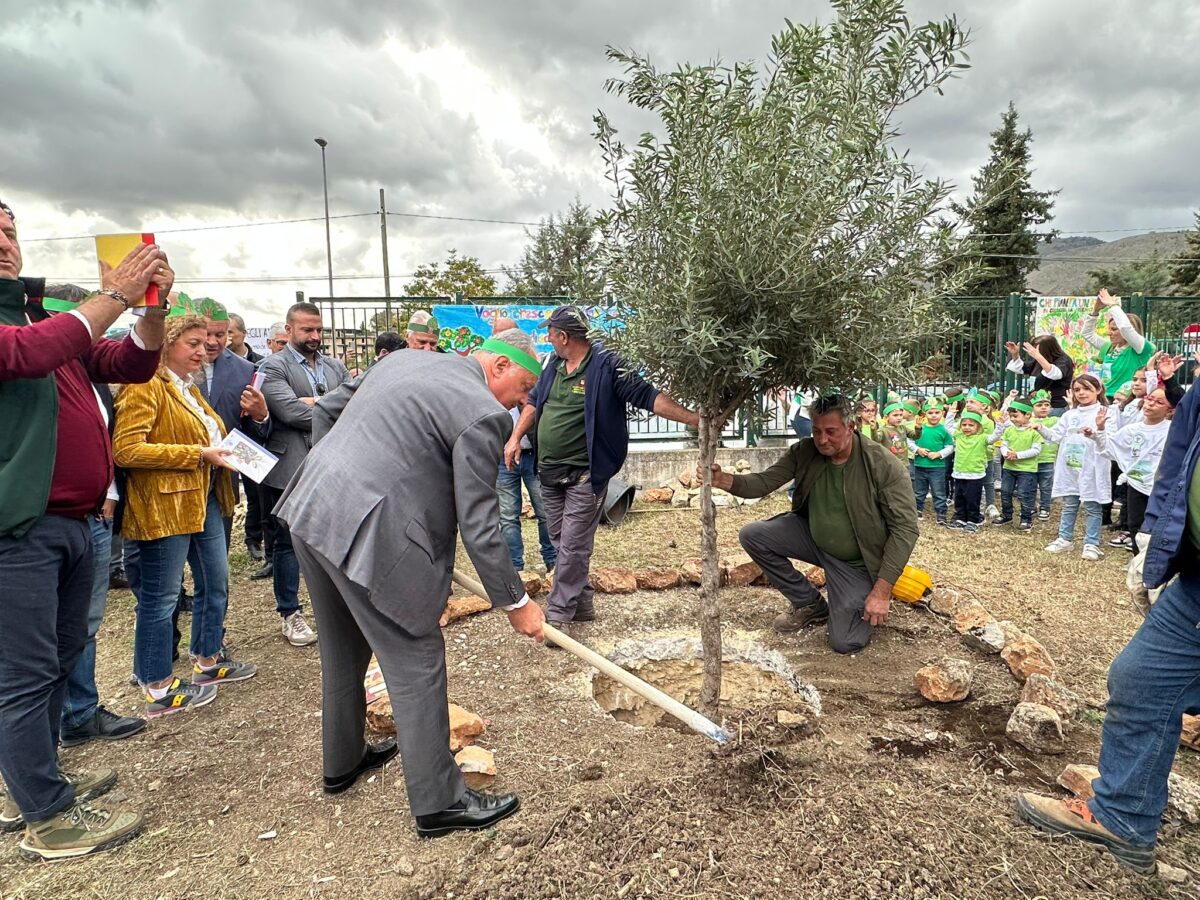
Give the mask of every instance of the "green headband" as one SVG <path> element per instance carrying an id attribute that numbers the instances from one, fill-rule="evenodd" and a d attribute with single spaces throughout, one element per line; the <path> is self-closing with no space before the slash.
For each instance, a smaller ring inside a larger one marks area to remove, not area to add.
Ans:
<path id="1" fill-rule="evenodd" d="M 945 407 L 938 401 L 934 400 L 928 404 L 925 411 L 928 412 L 934 410 L 940 411 L 944 411 Z"/>
<path id="2" fill-rule="evenodd" d="M 1031 398 L 1034 403 L 1047 402 L 1051 402 L 1051 397 L 1048 391 L 1043 389 L 1035 392 Z"/>
<path id="3" fill-rule="evenodd" d="M 900 405 L 903 409 L 915 415 L 920 414 L 920 406 L 908 401 L 903 401 Z"/>
<path id="4" fill-rule="evenodd" d="M 965 411 L 960 418 L 962 420 L 968 420 L 976 422 L 978 424 L 982 425 L 983 419 L 981 415 L 973 411 Z"/>
<path id="5" fill-rule="evenodd" d="M 1033 412 L 1032 406 L 1020 400 L 1014 400 L 1009 404 L 1010 408 L 1030 414 Z"/>
<path id="6" fill-rule="evenodd" d="M 1127 381 L 1119 387 L 1115 393 L 1121 393 L 1128 394 L 1132 393 L 1133 389 L 1133 381 Z"/>
<path id="7" fill-rule="evenodd" d="M 437 334 L 439 331 L 439 325 L 436 318 L 430 317 L 425 324 L 410 322 L 407 326 L 407 331 L 415 333 L 424 333 Z"/>
<path id="8" fill-rule="evenodd" d="M 885 407 L 882 414 L 885 417 L 889 415 L 894 411 L 898 411 L 903 409 L 903 405 L 897 402 L 893 402 Z"/>
<path id="9" fill-rule="evenodd" d="M 495 338 L 488 338 L 478 349 L 480 351 L 493 353 L 504 356 L 536 376 L 540 376 L 543 368 L 535 357 L 508 343 Z"/>
<path id="10" fill-rule="evenodd" d="M 997 392 L 989 390 L 984 390 L 979 393 L 987 399 L 992 406 L 997 406 L 1000 401 L 1000 396 Z"/>
<path id="11" fill-rule="evenodd" d="M 42 297 L 42 308 L 49 312 L 64 312 L 77 309 L 78 304 L 64 299 L 48 297 Z"/>
<path id="12" fill-rule="evenodd" d="M 959 402 L 964 399 L 964 393 L 960 391 L 953 395 L 946 395 L 945 399 L 947 403 L 955 403 Z"/>

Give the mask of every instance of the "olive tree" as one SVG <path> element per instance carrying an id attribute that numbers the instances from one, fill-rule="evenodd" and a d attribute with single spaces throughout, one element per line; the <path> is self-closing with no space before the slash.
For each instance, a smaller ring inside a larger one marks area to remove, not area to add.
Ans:
<path id="1" fill-rule="evenodd" d="M 898 108 L 965 69 L 967 34 L 953 18 L 918 26 L 909 23 L 900 0 L 834 0 L 831 23 L 787 26 L 773 38 L 767 63 L 683 65 L 661 72 L 645 57 L 609 47 L 607 56 L 625 71 L 605 84 L 609 92 L 658 117 L 662 134 L 644 133 L 632 148 L 621 142 L 606 113 L 596 114 L 596 135 L 613 189 L 612 207 L 602 216 L 603 261 L 613 291 L 626 306 L 626 326 L 609 336 L 614 345 L 649 377 L 700 412 L 699 449 L 704 476 L 701 496 L 703 576 L 700 592 L 700 627 L 705 658 L 701 707 L 715 712 L 720 688 L 719 559 L 710 472 L 722 425 L 749 397 L 780 389 L 848 389 L 904 375 L 913 343 L 943 336 L 952 325 L 937 314 L 934 302 L 978 274 L 961 261 L 960 243 L 947 216 L 950 185 L 925 178 L 896 146 Z"/>

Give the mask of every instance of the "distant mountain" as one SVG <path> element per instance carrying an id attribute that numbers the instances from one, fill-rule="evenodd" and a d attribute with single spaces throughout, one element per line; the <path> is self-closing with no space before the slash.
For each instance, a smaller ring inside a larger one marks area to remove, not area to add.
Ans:
<path id="1" fill-rule="evenodd" d="M 1040 245 L 1041 264 L 1027 279 L 1029 287 L 1044 295 L 1059 296 L 1081 293 L 1087 286 L 1091 269 L 1114 267 L 1131 258 L 1144 258 L 1158 255 L 1165 258 L 1177 255 L 1186 247 L 1186 232 L 1153 232 L 1106 242 L 1091 237 L 1073 237 L 1055 240 L 1049 245 Z"/>

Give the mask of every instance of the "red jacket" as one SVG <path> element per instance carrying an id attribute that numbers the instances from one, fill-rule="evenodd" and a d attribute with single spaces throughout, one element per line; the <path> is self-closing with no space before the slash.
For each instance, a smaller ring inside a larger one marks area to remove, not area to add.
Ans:
<path id="1" fill-rule="evenodd" d="M 36 305 L 27 310 L 33 324 L 23 327 L 0 326 L 0 380 L 42 377 L 54 373 L 59 399 L 57 447 L 46 514 L 82 518 L 98 509 L 114 476 L 111 444 L 91 382 L 107 383 L 139 383 L 148 381 L 156 372 L 161 351 L 141 350 L 130 336 L 119 342 L 105 339 L 93 343 L 89 331 L 76 316 L 64 313 L 49 317 Z"/>

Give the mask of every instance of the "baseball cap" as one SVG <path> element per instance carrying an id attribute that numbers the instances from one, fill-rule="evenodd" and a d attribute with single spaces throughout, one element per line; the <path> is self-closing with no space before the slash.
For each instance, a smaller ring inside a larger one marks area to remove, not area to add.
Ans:
<path id="1" fill-rule="evenodd" d="M 555 308 L 547 318 L 538 324 L 538 328 L 556 328 L 571 336 L 586 337 L 589 329 L 589 324 L 587 316 L 579 306 L 567 304 Z"/>

